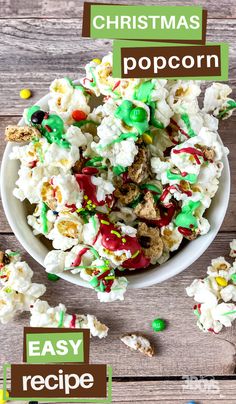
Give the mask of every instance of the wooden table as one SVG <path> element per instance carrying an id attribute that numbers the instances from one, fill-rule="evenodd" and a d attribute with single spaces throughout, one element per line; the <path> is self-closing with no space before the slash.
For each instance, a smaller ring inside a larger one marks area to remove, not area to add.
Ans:
<path id="1" fill-rule="evenodd" d="M 236 402 L 235 349 L 235 326 L 216 335 L 205 334 L 198 330 L 192 310 L 193 301 L 186 296 L 185 289 L 195 277 L 203 277 L 211 259 L 228 253 L 229 241 L 236 236 L 236 192 L 232 186 L 230 203 L 227 214 L 219 234 L 203 256 L 193 265 L 178 276 L 161 284 L 144 289 L 128 291 L 124 302 L 105 304 L 97 301 L 93 292 L 70 284 L 62 280 L 54 283 L 48 281 L 44 271 L 20 246 L 9 226 L 1 209 L 0 227 L 1 249 L 7 248 L 20 249 L 35 272 L 35 280 L 47 284 L 46 298 L 52 306 L 62 302 L 68 306 L 68 311 L 76 311 L 95 314 L 110 327 L 109 337 L 105 340 L 91 340 L 91 361 L 95 363 L 110 363 L 113 368 L 114 377 L 113 386 L 113 402 L 122 403 L 186 403 L 190 398 L 199 404 L 212 403 L 232 404 Z M 70 76 L 74 80 L 82 74 L 84 64 L 94 57 L 102 57 L 111 47 L 111 42 L 107 40 L 80 39 L 83 1 L 47 0 L 0 0 L 0 84 L 1 92 L 0 103 L 1 155 L 4 150 L 3 132 L 6 124 L 16 124 L 24 108 L 32 104 L 47 92 L 50 82 L 56 77 Z M 199 2 L 208 9 L 208 24 L 207 37 L 209 41 L 230 43 L 230 83 L 235 91 L 236 45 L 236 0 L 209 1 L 203 0 Z M 11 324 L 1 327 L 1 362 L 20 362 L 22 358 L 22 336 L 23 326 L 29 324 L 27 315 L 21 315 Z M 119 340 L 119 335 L 132 331 L 140 331 L 150 337 L 156 348 L 157 355 L 151 359 L 129 351 Z M 234 138 L 236 115 L 229 120 L 221 123 L 220 132 L 223 140 L 230 150 L 230 160 L 233 186 L 236 182 L 236 144 Z M 192 385 L 192 390 L 187 389 L 183 376 L 195 376 L 215 376 L 218 392 L 207 391 L 201 382 L 202 389 L 198 389 L 196 384 Z M 155 334 L 151 331 L 150 323 L 156 316 L 167 319 L 168 327 L 163 333 Z M 19 89 L 27 87 L 33 90 L 33 98 L 27 101 L 19 99 Z M 159 1 L 159 4 L 183 5 L 198 4 L 198 1 Z M 158 4 L 154 1 L 137 1 L 133 4 Z M 125 4 L 125 0 L 113 1 Z"/>

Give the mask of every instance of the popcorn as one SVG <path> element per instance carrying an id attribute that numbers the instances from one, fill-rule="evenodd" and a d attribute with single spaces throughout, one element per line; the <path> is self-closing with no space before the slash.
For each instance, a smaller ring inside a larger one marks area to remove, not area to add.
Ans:
<path id="1" fill-rule="evenodd" d="M 205 91 L 204 108 L 199 107 L 198 98 L 201 92 L 201 82 L 189 80 L 149 79 L 121 79 L 112 77 L 112 53 L 100 59 L 94 59 L 85 66 L 86 76 L 81 81 L 81 85 L 76 85 L 69 78 L 55 79 L 50 87 L 50 98 L 44 112 L 36 105 L 24 110 L 25 133 L 35 134 L 27 138 L 30 142 L 13 148 L 10 158 L 20 160 L 20 169 L 13 194 L 21 201 L 26 200 L 36 205 L 27 219 L 34 235 L 41 235 L 52 242 L 52 249 L 45 258 L 46 272 L 60 274 L 66 271 L 80 278 L 96 291 L 99 301 L 123 300 L 128 281 L 120 275 L 122 270 L 134 270 L 166 262 L 174 251 L 181 249 L 183 239 L 190 241 L 209 232 L 211 223 L 205 218 L 205 211 L 209 208 L 218 188 L 223 166 L 223 160 L 228 152 L 218 137 L 218 120 L 230 116 L 236 103 L 228 97 L 231 91 L 227 85 L 215 83 Z M 231 281 L 236 265 L 218 269 L 223 262 L 213 263 L 208 268 L 208 282 L 193 284 L 192 296 L 202 296 L 202 304 L 205 308 L 205 299 L 216 300 L 224 298 L 226 303 L 234 298 L 235 292 Z M 213 328 L 219 329 L 219 320 L 212 317 L 212 308 L 206 307 L 206 321 L 213 322 Z M 232 243 L 231 256 L 236 251 Z M 96 98 L 104 95 L 103 102 Z M 91 110 L 90 105 L 100 104 Z"/>
<path id="2" fill-rule="evenodd" d="M 230 327 L 236 318 L 236 304 L 232 303 L 236 301 L 236 288 L 235 281 L 236 267 L 235 262 L 232 267 L 231 264 L 226 261 L 224 257 L 220 257 L 211 260 L 211 265 L 208 267 L 207 272 L 208 276 L 203 279 L 195 279 L 190 286 L 186 288 L 187 295 L 194 298 L 194 299 L 198 304 L 194 306 L 194 314 L 198 317 L 197 324 L 203 332 L 211 331 L 215 333 L 219 333 L 223 327 Z M 231 246 L 234 239 L 230 244 Z"/>
<path id="3" fill-rule="evenodd" d="M 62 326 L 66 328 L 82 328 L 89 329 L 91 336 L 97 337 L 101 339 L 106 337 L 108 332 L 108 327 L 104 324 L 98 321 L 96 317 L 92 315 L 81 315 L 77 314 L 71 315 L 66 312 L 67 310 L 64 304 L 60 304 L 55 307 L 50 307 L 46 301 L 37 300 L 31 309 L 30 327 L 59 327 L 61 320 L 61 313 L 63 313 L 63 322 Z"/>
<path id="4" fill-rule="evenodd" d="M 230 243 L 230 256 L 234 258 L 236 258 L 236 239 L 233 239 Z"/>
<path id="5" fill-rule="evenodd" d="M 31 279 L 33 275 L 33 272 L 27 263 L 20 260 L 20 255 L 9 250 L 6 250 L 5 254 L 1 252 L 2 259 L 1 268 L 1 280 L 2 287 L 0 291 L 0 320 L 2 324 L 5 324 L 13 319 L 15 315 L 23 311 L 29 311 L 31 306 L 36 300 L 38 298 L 45 293 L 46 289 L 44 285 L 35 283 L 32 283 Z M 4 256 L 7 263 L 4 264 Z"/>

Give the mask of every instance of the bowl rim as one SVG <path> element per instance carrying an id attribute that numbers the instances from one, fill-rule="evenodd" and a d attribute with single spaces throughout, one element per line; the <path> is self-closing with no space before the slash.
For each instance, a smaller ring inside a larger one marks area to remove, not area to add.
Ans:
<path id="1" fill-rule="evenodd" d="M 129 277 L 128 275 L 128 288 L 144 288 L 164 281 L 175 276 L 186 269 L 192 264 L 205 252 L 216 236 L 221 226 L 227 211 L 230 195 L 230 191 L 231 179 L 229 161 L 225 152 L 222 159 L 224 166 L 222 174 L 219 180 L 219 186 L 216 194 L 213 198 L 211 205 L 208 210 L 212 208 L 215 198 L 218 197 L 222 206 L 220 206 L 219 215 L 216 215 L 217 208 L 215 208 L 213 220 L 215 221 L 214 228 L 211 227 L 208 233 L 192 241 L 185 246 L 166 262 L 160 265 L 155 266 L 146 273 L 134 273 Z M 23 247 L 40 265 L 44 267 L 44 258 L 34 246 L 36 242 L 39 247 L 39 243 L 43 244 L 38 237 L 33 235 L 32 231 L 28 225 L 27 225 L 32 237 L 35 239 L 35 243 L 28 243 L 21 231 L 13 214 L 8 207 L 7 188 L 7 178 L 9 159 L 9 155 L 12 149 L 15 144 L 12 142 L 8 142 L 4 151 L 1 166 L 0 189 L 3 208 L 10 227 L 18 240 Z M 67 281 L 84 287 L 91 288 L 89 284 L 78 276 L 68 273 L 60 273 L 59 276 L 63 279 Z M 48 93 L 34 104 L 44 107 L 51 95 Z M 24 125 L 24 120 L 22 117 L 17 125 Z M 190 253 L 188 260 L 185 253 Z M 223 143 L 219 135 L 220 142 Z M 221 192 L 222 188 L 224 188 L 224 192 Z M 156 277 L 153 273 L 156 272 Z"/>

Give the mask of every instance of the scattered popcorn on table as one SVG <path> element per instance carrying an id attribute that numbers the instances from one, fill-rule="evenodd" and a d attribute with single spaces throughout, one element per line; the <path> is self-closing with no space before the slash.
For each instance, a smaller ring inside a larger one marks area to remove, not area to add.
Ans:
<path id="1" fill-rule="evenodd" d="M 28 201 L 35 206 L 27 219 L 34 235 L 43 236 L 52 242 L 52 249 L 45 259 L 46 272 L 56 275 L 68 270 L 74 277 L 79 276 L 97 292 L 98 299 L 103 302 L 123 300 L 128 283 L 126 276 L 129 271 L 148 268 L 151 264 L 160 265 L 169 259 L 174 251 L 181 249 L 184 239 L 190 241 L 209 232 L 210 224 L 204 215 L 217 191 L 223 167 L 223 158 L 228 152 L 220 140 L 218 134 L 218 120 L 228 118 L 236 107 L 236 103 L 229 96 L 231 89 L 226 84 L 214 83 L 205 90 L 204 107 L 200 108 L 198 100 L 201 93 L 201 82 L 189 80 L 145 79 L 119 79 L 112 77 L 112 54 L 108 53 L 102 60 L 95 58 L 85 66 L 86 76 L 77 85 L 68 78 L 55 79 L 50 86 L 50 99 L 44 109 L 37 105 L 24 109 L 24 119 L 27 126 L 8 128 L 6 132 L 7 139 L 12 141 L 27 140 L 28 144 L 14 145 L 10 158 L 20 160 L 20 167 L 13 195 L 21 201 Z M 208 271 L 218 288 L 226 287 L 232 272 L 220 261 L 219 265 L 213 262 Z M 222 294 L 227 298 L 235 293 L 230 288 Z M 236 249 L 232 244 L 232 255 Z M 100 102 L 99 96 L 105 97 Z"/>
<path id="2" fill-rule="evenodd" d="M 234 258 L 236 258 L 236 239 L 233 239 L 230 244 L 230 256 Z"/>
<path id="3" fill-rule="evenodd" d="M 50 307 L 46 301 L 42 301 L 38 299 L 30 309 L 31 313 L 30 326 L 33 327 L 52 327 L 75 328 L 85 328 L 90 330 L 91 336 L 97 337 L 101 339 L 106 337 L 108 332 L 108 327 L 97 320 L 96 316 L 90 315 L 71 314 L 66 313 L 67 310 L 64 304 L 60 304 L 55 307 Z"/>
<path id="4" fill-rule="evenodd" d="M 138 351 L 146 356 L 151 357 L 154 355 L 154 350 L 149 341 L 147 338 L 141 335 L 133 334 L 127 334 L 123 336 L 120 338 L 123 343 L 132 350 L 134 351 Z"/>
<path id="5" fill-rule="evenodd" d="M 194 307 L 194 313 L 198 318 L 197 323 L 198 327 L 205 332 L 209 331 L 211 332 L 218 333 L 222 330 L 223 326 L 230 327 L 236 318 L 236 292 L 236 260 L 232 265 L 226 261 L 224 257 L 220 257 L 211 260 L 211 265 L 208 267 L 207 272 L 208 276 L 203 279 L 195 279 L 190 286 L 186 288 L 187 295 L 194 298 L 197 303 Z M 235 239 L 230 243 L 230 247 L 234 248 Z"/>
<path id="6" fill-rule="evenodd" d="M 36 283 L 32 283 L 31 280 L 33 272 L 26 262 L 22 261 L 19 253 L 9 250 L 4 251 L 6 252 L 0 251 L 0 280 L 2 287 L 0 290 L 0 321 L 3 325 L 13 319 L 15 315 L 23 311 L 29 311 L 31 307 L 37 299 L 45 293 L 46 289 L 44 285 Z"/>

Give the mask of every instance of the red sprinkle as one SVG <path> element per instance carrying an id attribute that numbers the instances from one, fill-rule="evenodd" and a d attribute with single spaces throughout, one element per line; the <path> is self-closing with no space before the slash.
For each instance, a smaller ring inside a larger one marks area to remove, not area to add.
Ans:
<path id="1" fill-rule="evenodd" d="M 178 231 L 184 236 L 187 237 L 192 235 L 192 231 L 189 229 L 182 227 L 178 227 Z"/>
<path id="2" fill-rule="evenodd" d="M 95 167 L 85 167 L 82 169 L 82 173 L 85 174 L 90 175 L 94 175 L 99 173 L 99 170 Z"/>
<path id="3" fill-rule="evenodd" d="M 76 315 L 74 314 L 72 314 L 72 319 L 71 320 L 69 328 L 70 327 L 71 328 L 75 328 L 76 324 Z"/>
<path id="4" fill-rule="evenodd" d="M 112 89 L 113 92 L 119 85 L 120 85 L 121 81 L 119 81 L 121 80 L 117 81 Z"/>
<path id="5" fill-rule="evenodd" d="M 38 160 L 35 160 L 31 162 L 27 165 L 31 168 L 34 168 L 37 164 Z"/>
<path id="6" fill-rule="evenodd" d="M 43 126 L 45 127 L 45 128 L 48 132 L 52 132 L 53 131 L 51 127 L 48 125 Z"/>
<path id="7" fill-rule="evenodd" d="M 71 211 L 72 213 L 76 211 L 77 209 L 76 205 L 74 204 L 72 204 L 70 205 L 66 203 L 65 206 L 70 209 L 71 209 Z"/>
<path id="8" fill-rule="evenodd" d="M 72 118 L 76 121 L 78 122 L 82 120 L 85 120 L 87 116 L 84 111 L 80 110 L 74 110 L 72 113 Z"/>

